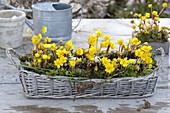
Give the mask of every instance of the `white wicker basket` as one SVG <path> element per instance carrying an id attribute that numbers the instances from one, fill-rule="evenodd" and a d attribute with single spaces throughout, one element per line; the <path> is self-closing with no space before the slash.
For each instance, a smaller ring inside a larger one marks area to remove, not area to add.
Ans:
<path id="1" fill-rule="evenodd" d="M 152 96 L 155 90 L 156 83 L 158 78 L 157 73 L 159 67 L 155 69 L 156 70 L 152 73 L 148 75 L 141 77 L 136 77 L 138 78 L 133 77 L 117 78 L 113 78 L 108 80 L 100 79 L 79 80 L 79 78 L 72 78 L 72 80 L 68 77 L 60 76 L 56 76 L 52 78 L 48 78 L 50 77 L 45 75 L 40 75 L 36 73 L 25 70 L 22 68 L 17 66 L 15 60 L 12 56 L 13 53 L 16 57 L 19 57 L 18 53 L 14 50 L 10 48 L 6 50 L 6 53 L 8 57 L 12 62 L 19 70 L 20 71 L 20 75 L 19 76 L 23 87 L 23 91 L 26 97 L 31 98 L 60 98 L 58 99 L 65 98 L 138 98 Z M 161 48 L 160 48 L 156 50 L 160 50 L 162 54 L 161 55 L 160 59 L 158 63 L 160 67 L 162 61 L 165 54 L 163 49 Z M 78 82 L 73 82 L 73 81 L 77 81 Z"/>

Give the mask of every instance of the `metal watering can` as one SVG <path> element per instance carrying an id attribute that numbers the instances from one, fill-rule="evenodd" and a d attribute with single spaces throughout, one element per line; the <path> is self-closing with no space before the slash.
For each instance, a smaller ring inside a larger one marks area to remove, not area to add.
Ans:
<path id="1" fill-rule="evenodd" d="M 43 34 L 43 37 L 47 37 L 45 36 L 51 37 L 54 42 L 58 42 L 59 40 L 68 41 L 70 38 L 71 40 L 72 30 L 72 6 L 68 4 L 57 2 L 43 2 L 41 3 L 37 3 L 32 5 L 33 13 L 33 25 L 27 18 L 26 21 L 27 25 L 34 31 L 34 34 L 37 34 L 41 32 L 41 30 L 42 26 L 46 26 L 48 30 L 47 29 L 47 33 Z"/>

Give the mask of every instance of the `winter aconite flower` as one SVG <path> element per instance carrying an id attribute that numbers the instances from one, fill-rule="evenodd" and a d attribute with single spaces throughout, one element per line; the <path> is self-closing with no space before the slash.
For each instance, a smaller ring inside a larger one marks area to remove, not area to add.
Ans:
<path id="1" fill-rule="evenodd" d="M 83 49 L 81 48 L 77 48 L 76 53 L 78 55 L 83 55 Z"/>
<path id="2" fill-rule="evenodd" d="M 40 57 L 40 55 L 41 54 L 37 53 L 36 52 L 35 57 L 39 58 L 37 57 Z"/>
<path id="3" fill-rule="evenodd" d="M 168 6 L 168 4 L 167 3 L 163 3 L 162 6 L 163 8 L 167 8 Z"/>
<path id="4" fill-rule="evenodd" d="M 118 39 L 117 43 L 120 45 L 123 45 L 123 40 L 122 39 Z"/>
<path id="5" fill-rule="evenodd" d="M 153 11 L 152 14 L 153 16 L 157 16 L 158 14 L 158 12 L 157 11 Z"/>
<path id="6" fill-rule="evenodd" d="M 57 68 L 61 68 L 59 67 L 63 66 L 63 62 L 59 59 L 56 59 L 54 62 L 55 66 L 57 66 Z"/>
<path id="7" fill-rule="evenodd" d="M 50 43 L 51 42 L 51 38 L 47 37 L 45 37 L 44 42 L 46 43 Z"/>
<path id="8" fill-rule="evenodd" d="M 114 65 L 109 63 L 105 65 L 107 66 L 104 67 L 106 67 L 105 71 L 108 73 L 111 73 L 116 69 L 112 66 Z"/>
<path id="9" fill-rule="evenodd" d="M 66 50 L 74 49 L 74 47 L 72 41 L 70 41 L 72 40 L 68 41 L 65 45 Z"/>
<path id="10" fill-rule="evenodd" d="M 45 54 L 41 57 L 45 60 L 49 59 L 47 58 L 49 57 Z"/>
<path id="11" fill-rule="evenodd" d="M 41 30 L 42 34 L 45 34 L 47 31 L 47 27 L 45 26 L 43 26 Z"/>
<path id="12" fill-rule="evenodd" d="M 94 34 L 90 36 L 89 37 L 88 42 L 91 46 L 95 46 L 97 43 L 97 38 Z"/>
<path id="13" fill-rule="evenodd" d="M 152 8 L 152 4 L 148 4 L 148 8 Z"/>
<path id="14" fill-rule="evenodd" d="M 70 68 L 71 67 L 75 67 L 76 63 L 76 61 L 74 60 L 70 60 L 69 63 Z"/>
<path id="15" fill-rule="evenodd" d="M 39 43 L 41 39 L 39 37 L 35 35 L 32 37 L 32 43 L 35 45 Z"/>
<path id="16" fill-rule="evenodd" d="M 97 38 L 98 37 L 102 36 L 102 31 L 101 30 L 97 30 L 96 33 Z"/>
<path id="17" fill-rule="evenodd" d="M 122 59 L 120 60 L 120 64 L 124 67 L 127 67 L 128 66 L 128 62 L 127 58 Z"/>

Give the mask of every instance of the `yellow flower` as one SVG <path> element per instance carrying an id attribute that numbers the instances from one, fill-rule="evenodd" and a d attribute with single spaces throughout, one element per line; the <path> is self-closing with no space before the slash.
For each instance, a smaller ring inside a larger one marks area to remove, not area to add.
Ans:
<path id="1" fill-rule="evenodd" d="M 120 39 L 116 42 L 120 45 L 123 45 L 123 41 L 124 40 Z"/>
<path id="2" fill-rule="evenodd" d="M 138 13 L 136 13 L 132 16 L 137 17 L 138 17 Z"/>
<path id="3" fill-rule="evenodd" d="M 164 8 L 168 7 L 168 4 L 167 3 L 163 3 L 162 6 Z"/>
<path id="4" fill-rule="evenodd" d="M 43 61 L 39 58 L 38 60 L 37 58 L 37 62 L 40 63 Z"/>
<path id="5" fill-rule="evenodd" d="M 150 18 L 150 13 L 145 13 L 145 17 L 148 18 Z"/>
<path id="6" fill-rule="evenodd" d="M 101 60 L 102 64 L 105 66 L 112 61 L 106 57 L 103 57 Z"/>
<path id="7" fill-rule="evenodd" d="M 136 38 L 133 38 L 133 42 L 136 46 L 140 44 L 141 42 L 137 39 L 139 38 L 134 37 Z"/>
<path id="8" fill-rule="evenodd" d="M 133 39 L 132 37 L 129 41 L 129 44 L 132 45 L 133 45 Z"/>
<path id="9" fill-rule="evenodd" d="M 45 60 L 49 59 L 47 58 L 49 57 L 45 54 L 41 57 Z"/>
<path id="10" fill-rule="evenodd" d="M 42 39 L 42 34 L 38 34 L 38 38 L 41 39 Z"/>
<path id="11" fill-rule="evenodd" d="M 141 60 L 140 62 L 138 59 L 137 64 L 141 64 Z"/>
<path id="12" fill-rule="evenodd" d="M 94 59 L 95 56 L 92 54 L 86 54 L 86 57 L 91 61 L 95 61 L 95 57 Z"/>
<path id="13" fill-rule="evenodd" d="M 128 49 L 129 52 L 132 50 L 129 46 Z"/>
<path id="14" fill-rule="evenodd" d="M 117 62 L 119 61 L 115 58 L 113 58 L 112 60 L 113 62 Z"/>
<path id="15" fill-rule="evenodd" d="M 49 48 L 53 51 L 56 50 L 57 47 L 55 43 L 52 43 L 51 46 L 51 48 Z"/>
<path id="16" fill-rule="evenodd" d="M 98 71 L 98 67 L 97 64 L 94 68 L 94 71 Z"/>
<path id="17" fill-rule="evenodd" d="M 40 40 L 35 34 L 32 38 L 32 43 L 35 45 L 39 43 L 40 41 Z"/>
<path id="18" fill-rule="evenodd" d="M 120 60 L 120 64 L 124 67 L 127 67 L 128 66 L 128 62 L 127 58 L 122 59 Z"/>
<path id="19" fill-rule="evenodd" d="M 62 50 L 63 48 L 63 46 L 59 46 L 59 50 Z"/>
<path id="20" fill-rule="evenodd" d="M 107 40 L 105 41 L 100 43 L 100 47 L 103 48 L 107 48 L 109 46 L 110 42 L 111 41 Z"/>
<path id="21" fill-rule="evenodd" d="M 71 40 L 69 41 L 65 44 L 66 51 L 67 50 L 74 49 L 74 47 Z"/>
<path id="22" fill-rule="evenodd" d="M 157 26 L 156 24 L 154 27 L 154 31 L 155 29 L 157 31 L 159 28 L 158 24 Z"/>
<path id="23" fill-rule="evenodd" d="M 146 30 L 149 30 L 150 28 L 150 26 L 146 26 Z"/>
<path id="24" fill-rule="evenodd" d="M 46 49 L 50 49 L 51 48 L 51 44 L 43 44 L 43 47 Z"/>
<path id="25" fill-rule="evenodd" d="M 144 42 L 144 45 L 148 45 L 148 42 Z"/>
<path id="26" fill-rule="evenodd" d="M 110 46 L 112 49 L 116 47 L 115 46 L 114 42 L 110 42 Z"/>
<path id="27" fill-rule="evenodd" d="M 140 57 L 142 52 L 141 49 L 137 49 L 136 51 L 135 49 L 135 55 L 139 57 Z"/>
<path id="28" fill-rule="evenodd" d="M 31 30 L 29 29 L 27 29 L 27 34 L 30 35 L 31 34 Z"/>
<path id="29" fill-rule="evenodd" d="M 51 56 L 47 56 L 47 59 L 50 60 Z"/>
<path id="30" fill-rule="evenodd" d="M 61 40 L 58 42 L 61 44 L 64 42 Z"/>
<path id="31" fill-rule="evenodd" d="M 36 52 L 35 57 L 39 58 L 37 57 L 40 57 L 40 55 L 41 54 L 37 53 Z"/>
<path id="32" fill-rule="evenodd" d="M 63 66 L 63 64 L 61 60 L 60 59 L 56 59 L 54 62 L 55 66 L 57 66 L 57 68 L 61 68 L 59 67 Z"/>
<path id="33" fill-rule="evenodd" d="M 35 58 L 33 61 L 33 64 L 35 67 L 37 62 Z"/>
<path id="34" fill-rule="evenodd" d="M 142 50 L 147 53 L 151 50 L 152 50 L 152 47 L 150 46 L 145 46 L 145 45 L 141 47 L 141 51 Z"/>
<path id="35" fill-rule="evenodd" d="M 146 30 L 145 34 L 149 34 L 151 32 L 147 31 Z"/>
<path id="36" fill-rule="evenodd" d="M 120 62 L 121 60 L 120 56 L 119 58 L 118 56 L 117 61 Z"/>
<path id="37" fill-rule="evenodd" d="M 83 49 L 81 48 L 77 48 L 76 50 L 76 54 L 81 56 L 82 54 L 83 56 Z"/>
<path id="38" fill-rule="evenodd" d="M 105 41 L 110 40 L 110 35 L 104 35 L 103 37 Z"/>
<path id="39" fill-rule="evenodd" d="M 81 58 L 77 58 L 76 62 L 79 63 L 83 62 L 82 61 L 82 59 Z"/>
<path id="40" fill-rule="evenodd" d="M 50 43 L 51 42 L 51 38 L 47 37 L 45 37 L 44 42 L 46 43 Z"/>
<path id="41" fill-rule="evenodd" d="M 98 49 L 92 46 L 89 48 L 89 54 L 92 55 L 96 54 L 97 50 Z"/>
<path id="42" fill-rule="evenodd" d="M 41 54 L 44 52 L 41 50 L 39 50 L 38 53 Z"/>
<path id="43" fill-rule="evenodd" d="M 41 43 L 38 44 L 38 49 L 43 49 L 43 44 Z"/>
<path id="44" fill-rule="evenodd" d="M 158 14 L 158 12 L 157 11 L 153 11 L 152 14 L 153 16 L 157 16 Z"/>
<path id="45" fill-rule="evenodd" d="M 134 25 L 131 27 L 134 29 L 136 29 L 136 26 Z"/>
<path id="46" fill-rule="evenodd" d="M 56 50 L 56 54 L 59 58 L 60 57 L 64 56 L 64 51 L 62 50 Z"/>
<path id="47" fill-rule="evenodd" d="M 143 21 L 147 20 L 146 19 L 145 15 L 144 17 L 143 15 L 140 19 Z"/>
<path id="48" fill-rule="evenodd" d="M 130 59 L 128 60 L 130 64 L 132 64 L 136 61 L 134 59 Z"/>
<path id="49" fill-rule="evenodd" d="M 152 58 L 148 57 L 147 58 L 146 56 L 145 61 L 147 64 L 151 64 L 153 62 Z"/>
<path id="50" fill-rule="evenodd" d="M 44 34 L 47 32 L 47 27 L 45 26 L 43 26 L 41 30 L 41 33 Z"/>
<path id="51" fill-rule="evenodd" d="M 97 38 L 94 34 L 90 36 L 89 35 L 88 43 L 89 45 L 94 46 L 95 46 L 97 42 Z"/>
<path id="52" fill-rule="evenodd" d="M 152 8 L 152 4 L 148 4 L 148 8 Z"/>
<path id="53" fill-rule="evenodd" d="M 127 46 L 124 42 L 123 47 L 123 48 L 127 49 Z"/>
<path id="54" fill-rule="evenodd" d="M 101 30 L 97 30 L 96 33 L 97 38 L 98 37 L 102 36 L 102 31 Z"/>
<path id="55" fill-rule="evenodd" d="M 71 67 L 75 67 L 76 63 L 76 61 L 74 60 L 70 60 L 69 63 L 70 68 Z"/>
<path id="56" fill-rule="evenodd" d="M 143 14 L 138 14 L 139 19 L 142 15 Z"/>
<path id="57" fill-rule="evenodd" d="M 152 64 L 149 64 L 148 68 L 149 67 L 150 70 L 152 68 Z"/>
<path id="58" fill-rule="evenodd" d="M 160 20 L 159 16 L 158 16 L 154 17 L 155 22 L 156 21 L 159 21 Z"/>
<path id="59" fill-rule="evenodd" d="M 104 70 L 108 73 L 112 73 L 115 69 L 113 66 L 113 64 L 109 64 L 111 63 L 107 64 L 105 67 L 106 69 Z"/>
<path id="60" fill-rule="evenodd" d="M 68 53 L 69 55 L 70 51 L 68 51 L 65 49 L 63 49 L 63 53 L 67 55 Z"/>
<path id="61" fill-rule="evenodd" d="M 60 60 L 63 64 L 67 62 L 67 58 L 63 56 L 62 56 L 59 58 Z"/>

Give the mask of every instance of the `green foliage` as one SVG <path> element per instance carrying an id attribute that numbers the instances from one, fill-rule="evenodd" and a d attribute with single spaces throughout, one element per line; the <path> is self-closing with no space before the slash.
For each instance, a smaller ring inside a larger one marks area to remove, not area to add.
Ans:
<path id="1" fill-rule="evenodd" d="M 160 4 L 164 3 L 162 2 L 168 2 L 164 0 L 146 0 L 143 2 L 138 1 L 138 0 L 135 3 L 135 1 L 129 6 L 127 5 L 128 1 L 129 0 L 115 0 L 115 2 L 113 3 L 108 4 L 107 8 L 107 12 L 109 15 L 109 17 L 107 15 L 107 18 L 131 18 L 133 17 L 134 12 L 139 13 L 143 15 L 147 12 L 151 12 L 150 11 L 147 7 L 148 4 L 153 4 L 153 9 L 159 11 L 160 13 L 161 9 Z M 170 15 L 165 12 L 159 17 L 164 18 L 169 18 L 170 16 Z M 169 8 L 166 9 L 169 10 Z"/>

